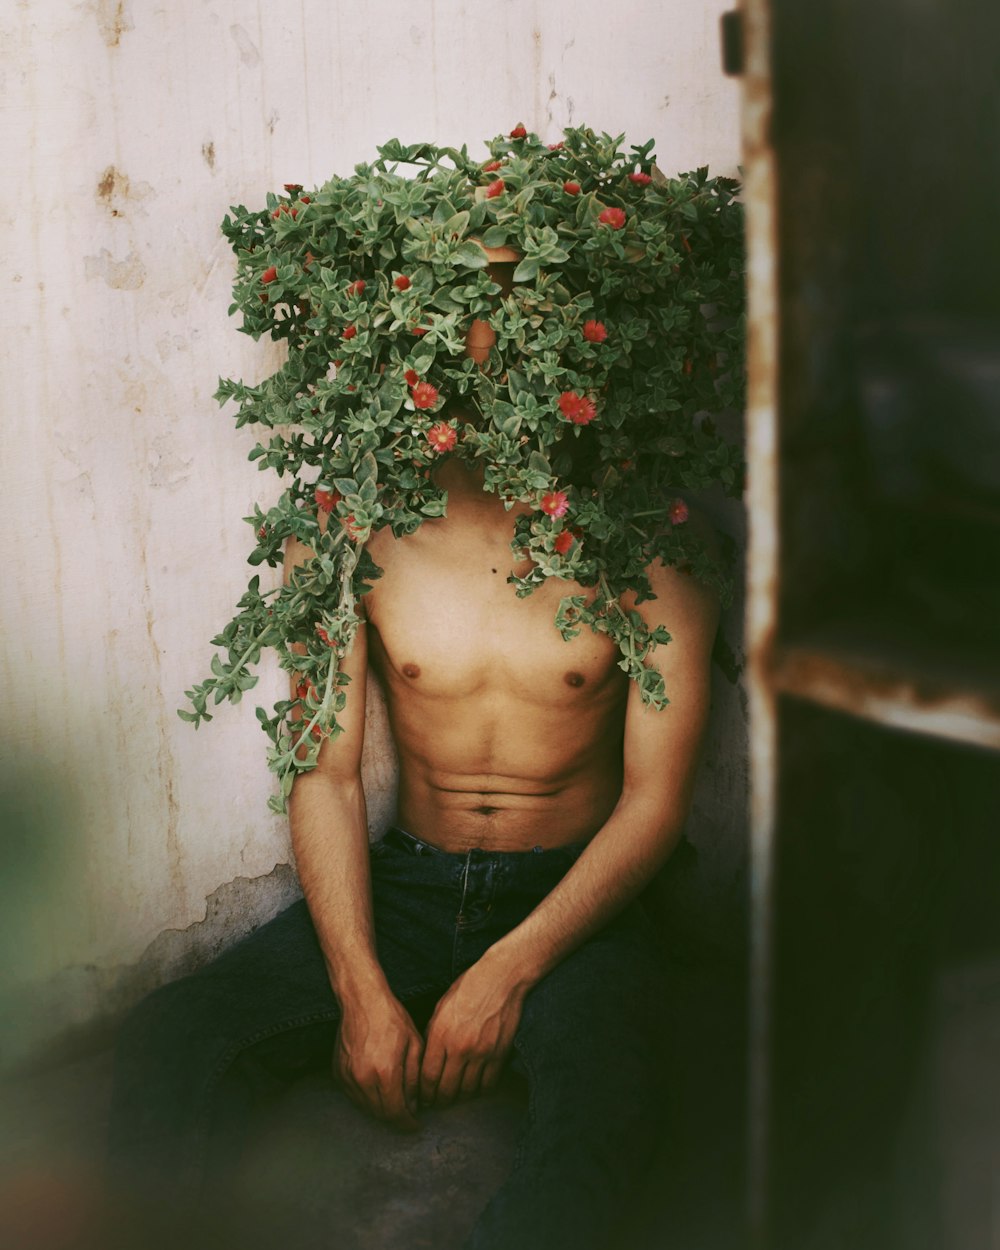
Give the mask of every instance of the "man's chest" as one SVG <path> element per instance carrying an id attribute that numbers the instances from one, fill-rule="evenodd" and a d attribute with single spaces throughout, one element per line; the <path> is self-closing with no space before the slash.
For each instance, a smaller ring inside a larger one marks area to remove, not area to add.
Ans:
<path id="1" fill-rule="evenodd" d="M 531 702 L 572 703 L 618 683 L 615 648 L 606 638 L 587 630 L 567 643 L 553 624 L 561 598 L 584 591 L 574 583 L 552 579 L 522 600 L 507 581 L 511 563 L 509 547 L 471 544 L 468 550 L 414 544 L 409 551 L 398 549 L 380 561 L 386 571 L 366 600 L 369 620 L 377 632 L 372 657 L 387 679 L 407 683 L 431 696 L 451 697 L 498 692 Z"/>

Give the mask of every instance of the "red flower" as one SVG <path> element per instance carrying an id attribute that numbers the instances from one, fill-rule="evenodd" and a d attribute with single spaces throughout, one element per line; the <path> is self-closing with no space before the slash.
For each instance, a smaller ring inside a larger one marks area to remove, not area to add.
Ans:
<path id="1" fill-rule="evenodd" d="M 427 433 L 427 439 L 432 449 L 437 452 L 448 452 L 455 446 L 457 439 L 457 432 L 452 426 L 445 422 L 440 422 L 430 427 Z"/>
<path id="2" fill-rule="evenodd" d="M 562 149 L 564 147 L 564 143 L 562 141 L 555 143 L 548 145 L 548 151 L 554 151 Z"/>
<path id="3" fill-rule="evenodd" d="M 428 332 L 429 327 L 423 326 L 416 326 L 411 329 L 410 333 L 417 337 L 421 337 Z"/>
<path id="4" fill-rule="evenodd" d="M 501 179 L 497 179 L 490 183 L 487 189 L 486 198 L 496 198 L 504 192 L 505 188 L 505 182 Z"/>
<path id="5" fill-rule="evenodd" d="M 409 277 L 405 275 L 399 275 L 394 280 L 393 285 L 401 292 L 408 290 L 411 286 L 411 281 Z"/>
<path id="6" fill-rule="evenodd" d="M 595 320 L 587 320 L 583 326 L 582 333 L 585 340 L 594 343 L 600 343 L 606 341 L 608 331 L 602 322 Z"/>
<path id="7" fill-rule="evenodd" d="M 509 137 L 512 139 L 523 139 L 527 137 L 526 129 L 522 123 L 518 123 L 512 130 Z"/>
<path id="8" fill-rule="evenodd" d="M 312 199 L 308 196 L 303 195 L 299 197 L 302 204 L 310 204 Z"/>
<path id="9" fill-rule="evenodd" d="M 565 492 L 559 491 L 553 491 L 542 496 L 539 505 L 540 509 L 548 515 L 556 518 L 564 516 L 568 510 L 568 498 Z"/>
<path id="10" fill-rule="evenodd" d="M 415 409 L 427 409 L 433 407 L 438 398 L 438 389 L 426 381 L 418 381 L 412 388 L 412 397 Z"/>
<path id="11" fill-rule="evenodd" d="M 324 628 L 317 624 L 315 627 L 315 631 L 317 635 L 323 643 L 332 648 L 335 646 L 335 643 L 330 637 L 328 633 Z"/>
<path id="12" fill-rule="evenodd" d="M 307 250 L 305 255 L 304 266 L 307 270 L 309 268 L 315 259 L 315 257 L 311 250 Z"/>
<path id="13" fill-rule="evenodd" d="M 300 193 L 302 189 L 302 184 L 290 183 L 292 184 L 284 184 L 284 190 L 290 194 Z"/>
<path id="14" fill-rule="evenodd" d="M 272 282 L 276 279 L 277 275 L 276 267 L 272 265 L 267 269 L 264 272 L 261 277 L 262 284 L 268 284 Z"/>
<path id="15" fill-rule="evenodd" d="M 645 172 L 632 172 L 628 176 L 630 181 L 635 184 L 641 186 L 649 185 L 652 181 L 651 175 Z"/>
<path id="16" fill-rule="evenodd" d="M 564 193 L 574 196 L 580 194 L 581 190 L 580 184 L 574 181 L 565 181 L 563 184 L 563 189 Z"/>
<path id="17" fill-rule="evenodd" d="M 502 167 L 502 160 L 496 159 L 482 165 L 482 172 L 494 172 Z"/>
<path id="18" fill-rule="evenodd" d="M 419 380 L 419 376 L 414 369 L 408 369 L 404 374 L 404 379 L 410 387 L 416 386 Z"/>
<path id="19" fill-rule="evenodd" d="M 578 425 L 587 425 L 596 417 L 595 405 L 591 400 L 572 391 L 561 393 L 558 403 L 562 414 L 571 422 Z"/>
<path id="20" fill-rule="evenodd" d="M 688 506 L 684 500 L 677 499 L 671 502 L 668 511 L 668 517 L 671 524 L 674 525 L 681 524 L 687 521 L 689 514 Z"/>
<path id="21" fill-rule="evenodd" d="M 315 687 L 310 679 L 305 678 L 296 684 L 295 691 L 296 698 L 305 699 L 310 695 L 315 693 Z"/>
<path id="22" fill-rule="evenodd" d="M 359 295 L 365 290 L 366 284 L 364 280 L 358 279 L 350 284 L 346 289 L 346 294 L 350 296 L 355 296 Z"/>
<path id="23" fill-rule="evenodd" d="M 344 330 L 341 337 L 345 340 L 351 340 L 357 335 L 357 327 L 350 323 Z"/>
<path id="24" fill-rule="evenodd" d="M 574 535 L 568 530 L 562 530 L 556 536 L 554 542 L 554 550 L 561 555 L 565 555 L 572 546 L 574 541 Z"/>
<path id="25" fill-rule="evenodd" d="M 357 541 L 361 536 L 362 530 L 357 524 L 354 514 L 352 513 L 345 518 L 344 525 L 348 538 L 352 541 Z"/>
<path id="26" fill-rule="evenodd" d="M 257 535 L 259 540 L 264 541 L 267 537 L 267 530 L 265 526 L 261 526 L 258 530 Z"/>
<path id="27" fill-rule="evenodd" d="M 686 357 L 683 363 L 683 371 L 686 376 L 691 376 L 693 369 L 693 362 L 691 357 Z"/>
<path id="28" fill-rule="evenodd" d="M 610 226 L 612 229 L 619 230 L 625 225 L 626 219 L 626 214 L 621 208 L 615 207 L 611 207 L 603 210 L 598 217 L 598 221 L 602 224 Z"/>
<path id="29" fill-rule="evenodd" d="M 314 493 L 315 502 L 320 509 L 327 513 L 331 513 L 339 502 L 341 498 L 340 492 L 331 491 L 321 488 L 317 488 Z"/>

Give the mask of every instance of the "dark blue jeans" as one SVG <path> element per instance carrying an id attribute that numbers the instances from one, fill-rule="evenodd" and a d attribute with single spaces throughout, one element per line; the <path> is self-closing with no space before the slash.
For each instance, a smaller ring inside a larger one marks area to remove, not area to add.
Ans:
<path id="1" fill-rule="evenodd" d="M 661 1131 L 666 1018 L 663 975 L 648 919 L 635 904 L 563 961 L 528 994 L 515 1042 L 515 1062 L 530 1082 L 529 1112 L 512 1171 L 476 1223 L 467 1246 L 476 1250 L 607 1247 L 641 1183 Z M 198 972 L 153 992 L 129 1017 L 120 1036 L 111 1122 L 111 1162 L 119 1173 L 138 1174 L 179 1195 L 194 1195 L 214 1168 L 232 1162 L 255 1106 L 318 1064 L 330 1065 L 339 1013 L 305 903 L 300 901 Z M 405 1004 L 433 1001 L 495 942 L 524 919 L 570 868 L 582 847 L 504 853 L 476 850 L 452 855 L 393 828 L 371 851 L 378 956 L 395 995 Z"/>

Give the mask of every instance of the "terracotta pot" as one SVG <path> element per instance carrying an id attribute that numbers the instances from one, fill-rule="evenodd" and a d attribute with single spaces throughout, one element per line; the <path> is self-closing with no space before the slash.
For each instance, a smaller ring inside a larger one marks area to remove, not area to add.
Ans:
<path id="1" fill-rule="evenodd" d="M 496 334 L 487 321 L 477 318 L 472 323 L 467 333 L 466 342 L 466 354 L 482 366 L 487 361 L 490 350 L 496 341 Z"/>

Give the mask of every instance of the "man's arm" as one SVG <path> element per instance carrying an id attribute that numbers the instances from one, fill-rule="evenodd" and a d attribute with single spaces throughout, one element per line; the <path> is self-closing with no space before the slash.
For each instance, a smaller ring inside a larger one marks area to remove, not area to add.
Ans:
<path id="1" fill-rule="evenodd" d="M 364 735 L 367 664 L 366 626 L 362 624 L 342 668 L 351 677 L 345 708 L 339 719 L 344 733 L 322 745 L 315 770 L 298 775 L 289 802 L 292 843 L 301 883 L 342 1016 L 333 1060 L 346 1092 L 359 1106 L 402 1127 L 416 1127 L 417 1091 L 423 1040 L 406 1011 L 393 995 L 376 957 L 366 807 L 360 768 Z M 307 548 L 291 539 L 286 554 L 287 572 L 310 554 Z"/>
<path id="2" fill-rule="evenodd" d="M 429 1025 L 421 1075 L 422 1101 L 444 1103 L 495 1084 L 514 1038 L 526 994 L 557 964 L 640 893 L 669 856 L 680 837 L 690 801 L 709 707 L 711 651 L 720 612 L 715 595 L 688 575 L 658 564 L 649 572 L 656 598 L 637 607 L 650 626 L 668 622 L 673 641 L 656 652 L 671 703 L 659 713 L 643 704 L 634 682 L 629 691 L 625 725 L 623 790 L 614 811 L 561 882 L 519 926 L 495 944 L 453 984 L 441 1000 Z"/>

